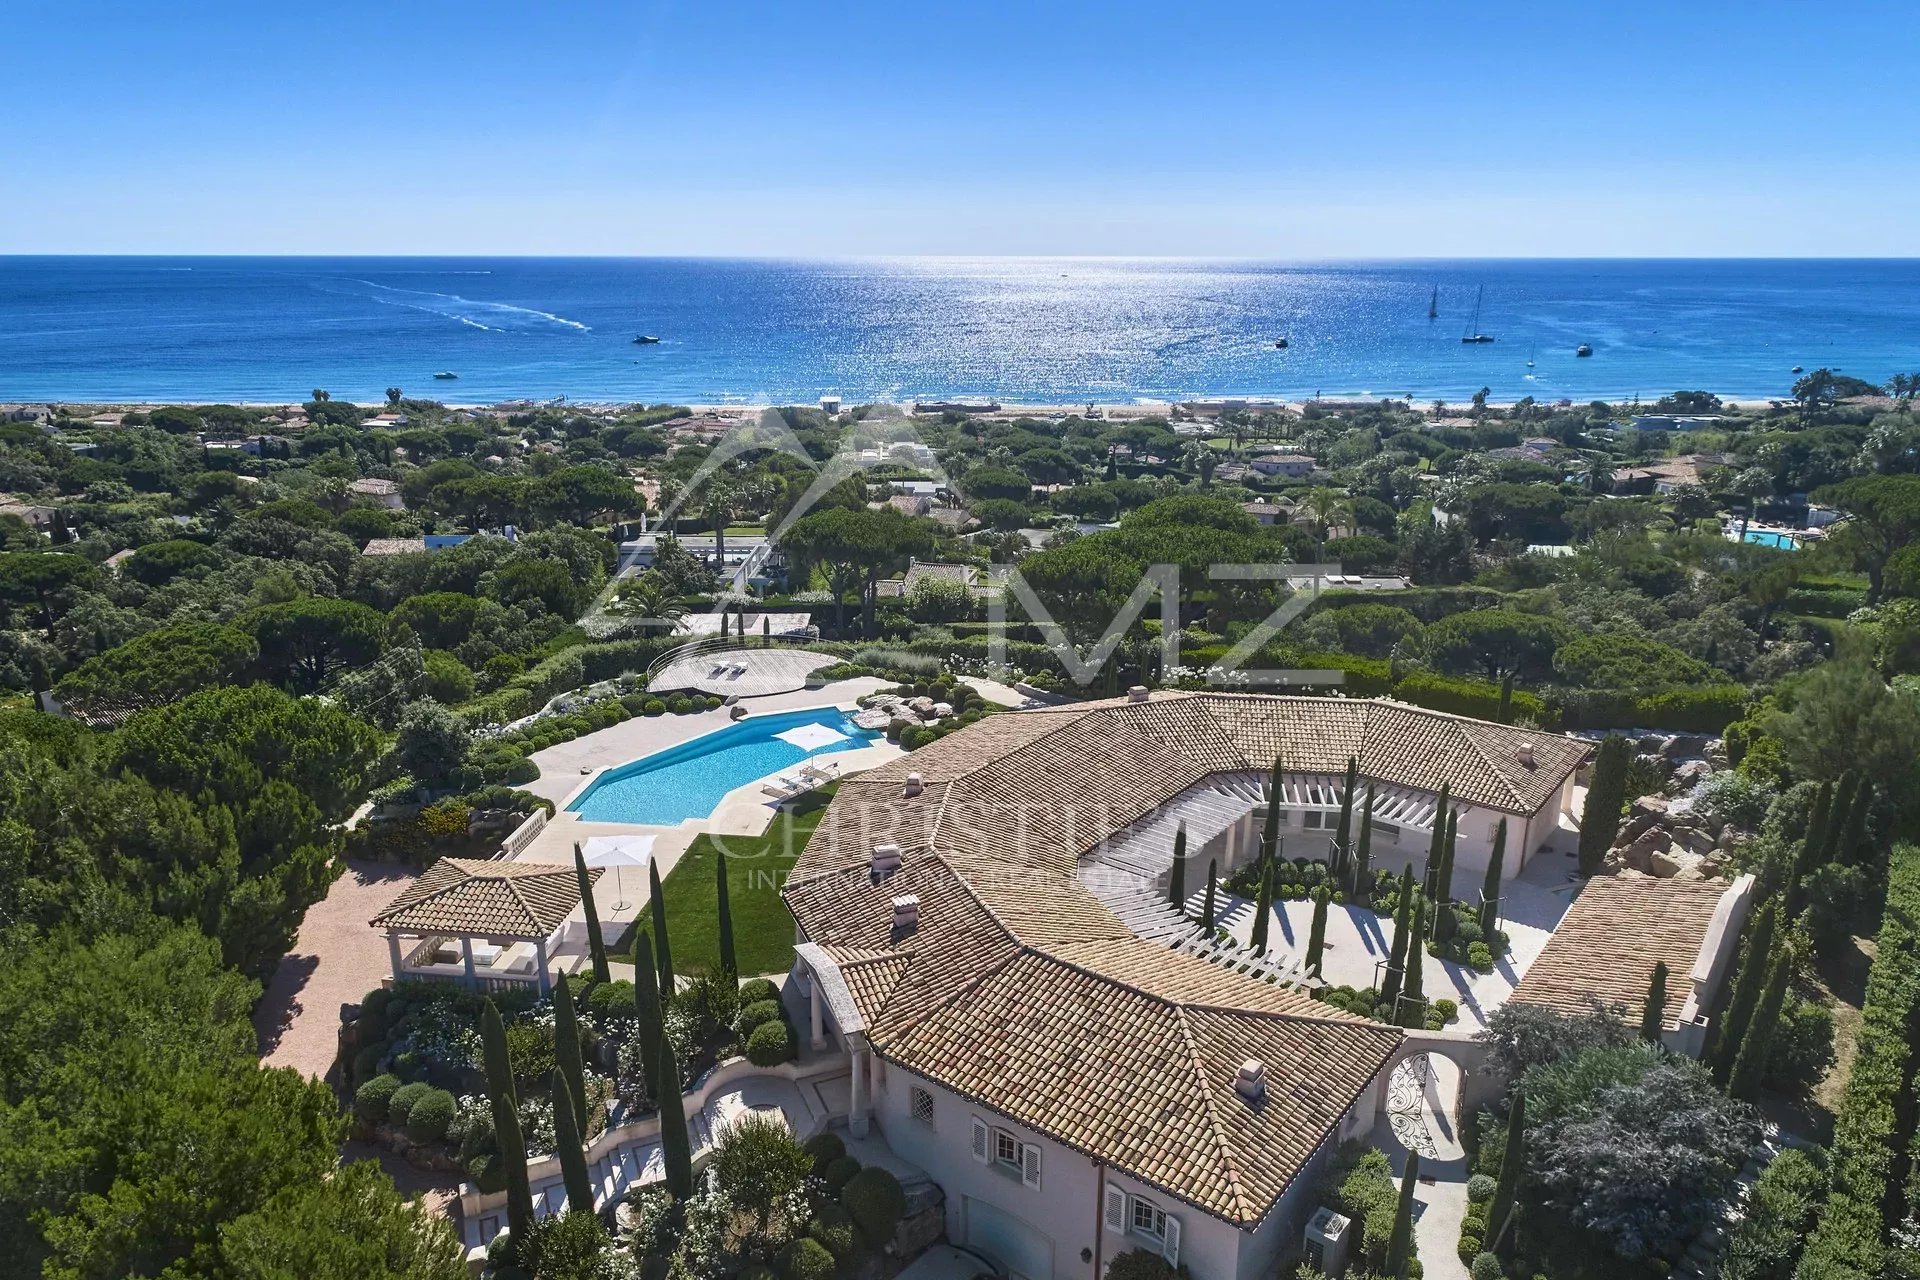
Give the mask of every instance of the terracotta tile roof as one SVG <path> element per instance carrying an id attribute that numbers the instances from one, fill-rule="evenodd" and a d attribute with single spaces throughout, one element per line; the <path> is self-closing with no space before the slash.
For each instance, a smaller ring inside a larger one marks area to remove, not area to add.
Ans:
<path id="1" fill-rule="evenodd" d="M 369 923 L 376 928 L 467 936 L 545 938 L 552 934 L 582 901 L 575 867 L 568 865 L 441 858 Z M 587 874 L 595 882 L 604 871 L 594 867 Z"/>
<path id="2" fill-rule="evenodd" d="M 1094 1154 L 1232 1223 L 1257 1223 L 1393 1053 L 1402 1033 L 1137 937 L 1076 878 L 1081 860 L 1120 829 L 1218 773 L 1265 772 L 1277 751 L 1292 771 L 1339 774 L 1351 753 L 1375 781 L 1434 790 L 1446 779 L 1465 800 L 1528 814 L 1550 799 L 1587 750 L 1574 740 L 1379 702 L 1301 697 L 1167 693 L 991 717 L 843 784 L 789 878 L 785 897 L 806 938 L 836 958 L 876 1053 L 1071 1145 Z M 1234 1072 L 1251 1055 L 1267 1064 L 1268 1101 L 1251 1108 L 1233 1090 Z M 871 847 L 885 841 L 902 847 L 903 868 L 880 883 L 868 873 Z M 890 901 L 903 892 L 920 896 L 919 926 L 897 936 Z M 1520 743 L 1531 744 L 1535 766 L 1520 763 Z M 918 773 L 923 789 L 909 797 L 907 775 Z"/>
<path id="3" fill-rule="evenodd" d="M 1594 997 L 1608 1007 L 1619 1006 L 1627 1023 L 1638 1024 L 1656 962 L 1665 961 L 1669 971 L 1666 1007 L 1668 1028 L 1677 1026 L 1692 970 L 1719 901 L 1729 887 L 1725 882 L 1615 875 L 1596 876 L 1587 882 L 1510 998 L 1512 1002 L 1553 1008 L 1573 1015 L 1587 1012 Z"/>

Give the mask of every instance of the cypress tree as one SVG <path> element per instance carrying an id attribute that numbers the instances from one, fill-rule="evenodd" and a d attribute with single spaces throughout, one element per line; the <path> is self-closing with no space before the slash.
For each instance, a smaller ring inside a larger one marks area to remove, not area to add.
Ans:
<path id="1" fill-rule="evenodd" d="M 1272 768 L 1268 787 L 1267 807 L 1263 831 L 1260 855 L 1263 863 L 1269 862 L 1276 856 L 1279 840 L 1280 811 L 1282 802 L 1282 759 L 1276 755 Z"/>
<path id="2" fill-rule="evenodd" d="M 1759 1001 L 1778 923 L 1777 897 L 1770 897 L 1763 905 L 1753 924 L 1735 985 L 1719 1030 L 1715 1046 L 1715 1076 L 1724 1087 L 1727 1081 L 1749 1022 Z"/>
<path id="3" fill-rule="evenodd" d="M 1787 989 L 1792 976 L 1795 946 L 1789 941 L 1779 947 L 1769 966 L 1764 990 L 1744 1035 L 1728 1077 L 1726 1088 L 1730 1097 L 1751 1103 L 1757 1098 L 1761 1079 L 1776 1032 Z"/>
<path id="4" fill-rule="evenodd" d="M 649 862 L 651 920 L 653 924 L 653 939 L 659 988 L 664 999 L 671 999 L 676 989 L 668 935 L 666 913 L 656 861 Z"/>
<path id="5" fill-rule="evenodd" d="M 644 1079 L 649 1093 L 657 1101 L 660 1095 L 658 1084 L 660 1060 L 659 1048 L 664 1031 L 664 1018 L 650 941 L 645 931 L 636 927 L 634 931 L 632 953 L 634 972 L 636 1023 L 635 1030 L 641 1054 Z"/>
<path id="6" fill-rule="evenodd" d="M 555 985 L 552 998 L 555 1016 L 556 1072 L 566 1081 L 573 1103 L 573 1114 L 585 1129 L 587 1111 L 580 1035 L 575 1007 L 567 978 L 563 974 Z"/>
<path id="7" fill-rule="evenodd" d="M 717 923 L 720 967 L 726 973 L 737 981 L 738 973 L 733 921 L 731 911 L 727 861 L 724 849 L 716 843 L 716 873 Z"/>
<path id="8" fill-rule="evenodd" d="M 1652 974 L 1640 1024 L 1640 1036 L 1648 1044 L 1661 1045 L 1664 1028 L 1666 999 L 1666 986 L 1669 973 L 1668 966 L 1662 961 L 1656 963 Z"/>
<path id="9" fill-rule="evenodd" d="M 1508 672 L 1501 680 L 1497 716 L 1498 721 L 1503 724 L 1511 723 L 1514 676 L 1512 672 Z"/>
<path id="10" fill-rule="evenodd" d="M 1508 1120 L 1505 1146 L 1494 1194 L 1490 1202 L 1487 1218 L 1486 1248 L 1497 1252 L 1512 1225 L 1514 1208 L 1519 1184 L 1525 1168 L 1525 1098 L 1523 1090 L 1516 1088 L 1512 1097 Z"/>
<path id="11" fill-rule="evenodd" d="M 1401 998 L 1403 1004 L 1412 1010 L 1412 1015 L 1421 1018 L 1419 1025 L 1424 1025 L 1425 1002 L 1423 984 L 1423 969 L 1425 949 L 1423 932 L 1425 899 L 1416 891 L 1411 913 L 1406 958 L 1406 972 L 1403 980 Z"/>
<path id="12" fill-rule="evenodd" d="M 1401 1181 L 1393 1226 L 1386 1255 L 1385 1275 L 1393 1280 L 1408 1280 L 1414 1253 L 1412 1235 L 1414 1190 L 1418 1177 L 1420 1158 L 1417 1152 L 1410 1151 Z"/>
<path id="13" fill-rule="evenodd" d="M 1305 967 L 1317 977 L 1322 976 L 1322 962 L 1331 892 L 1324 883 L 1313 890 L 1314 909 L 1305 959 Z"/>
<path id="14" fill-rule="evenodd" d="M 1867 839 L 1867 827 L 1874 796 L 1873 784 L 1863 776 L 1854 791 L 1835 854 L 1835 860 L 1843 864 L 1855 864 L 1865 860 L 1864 855 Z"/>
<path id="15" fill-rule="evenodd" d="M 1440 865 L 1436 878 L 1436 891 L 1433 896 L 1434 906 L 1432 934 L 1436 941 L 1443 944 L 1449 941 L 1454 934 L 1457 918 L 1453 910 L 1451 889 L 1457 839 L 1457 812 L 1449 811 Z"/>
<path id="16" fill-rule="evenodd" d="M 593 975 L 597 984 L 610 981 L 608 962 L 593 893 L 593 882 L 584 861 L 581 845 L 575 841 L 573 848 L 576 874 L 581 894 Z"/>
<path id="17" fill-rule="evenodd" d="M 685 1099 L 680 1090 L 678 1065 L 670 1042 L 663 1035 L 659 1044 L 660 1086 L 656 1091 L 660 1105 L 660 1139 L 667 1187 L 676 1200 L 682 1202 L 691 1197 L 694 1187 L 691 1148 L 685 1110 Z"/>
<path id="18" fill-rule="evenodd" d="M 1351 852 L 1352 824 L 1355 792 L 1357 788 L 1357 759 L 1351 755 L 1348 761 L 1339 819 L 1330 850 L 1329 864 L 1330 870 L 1336 873 L 1344 869 Z"/>
<path id="19" fill-rule="evenodd" d="M 1185 825 L 1183 820 L 1176 828 L 1169 880 L 1169 901 L 1174 910 L 1183 915 L 1186 899 L 1185 878 L 1186 848 L 1187 838 Z"/>
<path id="20" fill-rule="evenodd" d="M 1430 845 L 1422 877 L 1423 892 L 1431 897 L 1435 891 L 1440 861 L 1444 855 L 1445 834 L 1450 807 L 1450 783 L 1443 783 L 1438 799 L 1430 840 Z"/>
<path id="21" fill-rule="evenodd" d="M 1413 891 L 1411 866 L 1404 869 L 1400 882 L 1394 919 L 1395 925 L 1387 967 L 1381 981 L 1380 997 L 1376 1005 L 1385 1008 L 1390 1018 L 1396 1000 L 1402 988 L 1408 945 L 1408 929 Z"/>
<path id="22" fill-rule="evenodd" d="M 1815 867 L 1828 865 L 1841 860 L 1840 851 L 1845 839 L 1845 833 L 1859 783 L 1858 775 L 1849 769 L 1842 776 L 1837 786 L 1829 810 L 1822 847 Z"/>
<path id="23" fill-rule="evenodd" d="M 1804 893 L 1808 878 L 1818 866 L 1826 848 L 1827 833 L 1834 803 L 1834 787 L 1831 782 L 1821 783 L 1817 791 L 1800 848 L 1793 862 L 1786 888 L 1786 912 L 1789 919 L 1795 917 L 1804 900 Z"/>
<path id="24" fill-rule="evenodd" d="M 517 1100 L 502 1019 L 490 998 L 483 1001 L 481 1024 L 483 1059 L 494 1124 L 496 1141 L 506 1186 L 510 1244 L 517 1250 L 528 1240 L 533 1218 L 526 1150 L 517 1115 Z"/>
<path id="25" fill-rule="evenodd" d="M 561 1068 L 555 1067 L 551 1079 L 555 1131 L 556 1153 L 560 1162 L 568 1210 L 592 1213 L 594 1209 L 592 1186 L 588 1171 L 580 1128 L 570 1096 L 571 1088 Z"/>
<path id="26" fill-rule="evenodd" d="M 1503 817 L 1497 822 L 1488 868 L 1483 884 L 1479 922 L 1482 933 L 1491 949 L 1502 885 L 1504 850 L 1507 833 L 1507 820 Z"/>
<path id="27" fill-rule="evenodd" d="M 1267 948 L 1272 901 L 1274 865 L 1278 860 L 1276 848 L 1275 855 L 1264 859 L 1256 906 L 1256 916 L 1250 937 L 1250 943 L 1257 952 L 1263 954 Z"/>
<path id="28" fill-rule="evenodd" d="M 1618 833 L 1626 799 L 1626 780 L 1632 752 L 1631 743 L 1622 735 L 1610 734 L 1598 747 L 1581 822 L 1578 859 L 1580 874 L 1589 876 L 1598 872 Z"/>
<path id="29" fill-rule="evenodd" d="M 1210 859 L 1207 885 L 1204 898 L 1201 925 L 1210 939 L 1216 927 L 1217 868 L 1217 859 Z"/>
<path id="30" fill-rule="evenodd" d="M 1351 896 L 1358 903 L 1365 904 L 1371 900 L 1372 888 L 1371 847 L 1375 793 L 1373 785 L 1369 784 L 1362 812 L 1360 830 L 1352 868 Z"/>

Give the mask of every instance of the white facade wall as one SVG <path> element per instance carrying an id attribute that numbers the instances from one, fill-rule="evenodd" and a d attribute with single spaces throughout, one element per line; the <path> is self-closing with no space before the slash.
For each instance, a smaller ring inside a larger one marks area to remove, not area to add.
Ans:
<path id="1" fill-rule="evenodd" d="M 1246 1231 L 1110 1167 L 1102 1169 L 1092 1158 L 923 1078 L 875 1058 L 871 1096 L 873 1121 L 893 1153 L 924 1170 L 944 1189 L 947 1237 L 958 1246 L 969 1242 L 969 1202 L 982 1203 L 1025 1224 L 1050 1242 L 1050 1274 L 1026 1276 L 1026 1280 L 1096 1280 L 1095 1261 L 1104 1269 L 1116 1255 L 1136 1247 L 1161 1250 L 1161 1242 L 1106 1228 L 1103 1195 L 1108 1187 L 1151 1202 L 1179 1223 L 1179 1259 L 1197 1280 L 1271 1280 L 1277 1260 L 1299 1247 L 1301 1229 L 1317 1205 L 1318 1181 L 1340 1140 L 1364 1135 L 1373 1125 L 1383 1083 L 1378 1081 L 1358 1100 L 1339 1131 L 1310 1162 L 1257 1228 Z M 1016 1171 L 976 1160 L 971 1142 L 975 1117 L 1039 1151 L 1039 1187 L 1030 1186 Z M 917 1087 L 932 1097 L 932 1126 L 913 1115 L 912 1090 Z"/>

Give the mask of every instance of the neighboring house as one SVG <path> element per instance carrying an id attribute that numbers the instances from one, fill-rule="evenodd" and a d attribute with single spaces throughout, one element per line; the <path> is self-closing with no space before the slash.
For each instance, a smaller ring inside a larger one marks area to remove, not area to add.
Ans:
<path id="1" fill-rule="evenodd" d="M 661 541 L 672 534 L 655 529 L 619 544 L 619 573 L 626 574 L 651 568 Z M 750 535 L 727 535 L 724 540 L 724 555 L 726 566 L 736 567 L 754 558 L 768 565 L 778 554 L 778 547 L 770 548 L 765 534 Z M 708 533 L 680 536 L 677 540 L 681 548 L 703 561 L 711 563 L 715 553 L 715 537 Z"/>
<path id="2" fill-rule="evenodd" d="M 1414 584 L 1404 575 L 1379 575 L 1327 574 L 1329 575 L 1289 577 L 1286 582 L 1294 592 L 1314 590 L 1383 591 L 1406 590 Z"/>
<path id="3" fill-rule="evenodd" d="M 889 497 L 883 506 L 888 506 L 904 515 L 911 517 L 922 517 L 929 514 L 932 506 L 930 497 L 908 494 L 896 494 Z"/>
<path id="4" fill-rule="evenodd" d="M 1260 525 L 1288 524 L 1291 519 L 1294 505 L 1289 502 L 1250 501 L 1241 504 L 1243 510 L 1253 517 Z"/>
<path id="5" fill-rule="evenodd" d="M 425 538 L 380 538 L 369 540 L 362 549 L 362 556 L 400 555 L 424 552 L 428 549 Z"/>
<path id="6" fill-rule="evenodd" d="M 1683 431 L 1708 429 L 1729 420 L 1722 415 L 1706 414 L 1640 414 L 1632 418 L 1631 425 L 1635 430 L 1652 431 Z"/>
<path id="7" fill-rule="evenodd" d="M 850 1056 L 848 1128 L 861 1137 L 877 1128 L 894 1153 L 925 1170 L 944 1189 L 948 1236 L 1024 1280 L 1098 1276 L 1119 1252 L 1146 1247 L 1205 1280 L 1268 1280 L 1318 1203 L 1319 1181 L 1337 1144 L 1374 1128 L 1393 1066 L 1416 1049 L 1463 1052 L 1445 1033 L 1409 1032 L 1340 1013 L 1287 982 L 1267 982 L 1168 943 L 1191 924 L 1164 906 L 1175 827 L 1185 826 L 1191 867 L 1217 860 L 1222 875 L 1255 855 L 1264 813 L 1261 786 L 1276 754 L 1288 764 L 1281 787 L 1289 849 L 1308 850 L 1335 827 L 1348 756 L 1376 791 L 1375 865 L 1394 870 L 1423 860 L 1443 782 L 1460 804 L 1456 883 L 1478 884 L 1495 820 L 1509 818 L 1508 876 L 1554 831 L 1588 747 L 1577 740 L 1380 701 L 1137 691 L 1120 700 L 996 716 L 842 783 L 783 890 L 801 936 L 785 999 L 816 1050 L 838 1043 Z"/>
<path id="8" fill-rule="evenodd" d="M 877 594 L 881 598 L 910 596 L 916 583 L 924 579 L 938 579 L 950 581 L 975 589 L 980 583 L 980 571 L 975 565 L 960 563 L 922 562 L 914 559 L 905 575 L 898 579 L 883 579 L 876 584 Z"/>
<path id="9" fill-rule="evenodd" d="M 1295 454 L 1276 454 L 1252 458 L 1248 464 L 1254 472 L 1268 476 L 1279 476 L 1287 478 L 1303 478 L 1313 474 L 1316 464 L 1312 457 Z"/>
<path id="10" fill-rule="evenodd" d="M 1741 933 L 1754 898 L 1755 880 L 1751 873 L 1731 881 L 1651 877 L 1631 871 L 1589 878 L 1512 995 L 1509 1003 L 1547 1007 L 1574 1015 L 1588 1013 L 1594 1001 L 1614 1010 L 1629 1026 L 1640 1023 L 1656 963 L 1665 963 L 1668 969 L 1662 1040 L 1671 1050 L 1697 1057 L 1704 1049 L 1710 1025 L 1709 1014 L 1732 970 Z"/>
<path id="11" fill-rule="evenodd" d="M 54 507 L 28 502 L 8 494 L 0 494 L 0 515 L 10 515 L 19 518 L 38 531 L 44 532 L 50 529 L 56 520 L 57 512 Z"/>
<path id="12" fill-rule="evenodd" d="M 363 478 L 352 481 L 348 486 L 349 493 L 355 497 L 363 499 L 390 510 L 404 510 L 406 505 L 399 483 L 391 479 L 379 478 Z"/>

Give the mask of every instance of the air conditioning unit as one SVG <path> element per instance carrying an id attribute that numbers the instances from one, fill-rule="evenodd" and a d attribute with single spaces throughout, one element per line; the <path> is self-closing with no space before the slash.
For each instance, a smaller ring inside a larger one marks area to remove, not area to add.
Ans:
<path id="1" fill-rule="evenodd" d="M 1329 1280 L 1343 1276 L 1348 1259 L 1352 1221 L 1329 1207 L 1322 1207 L 1311 1218 L 1304 1231 L 1303 1260 Z"/>

